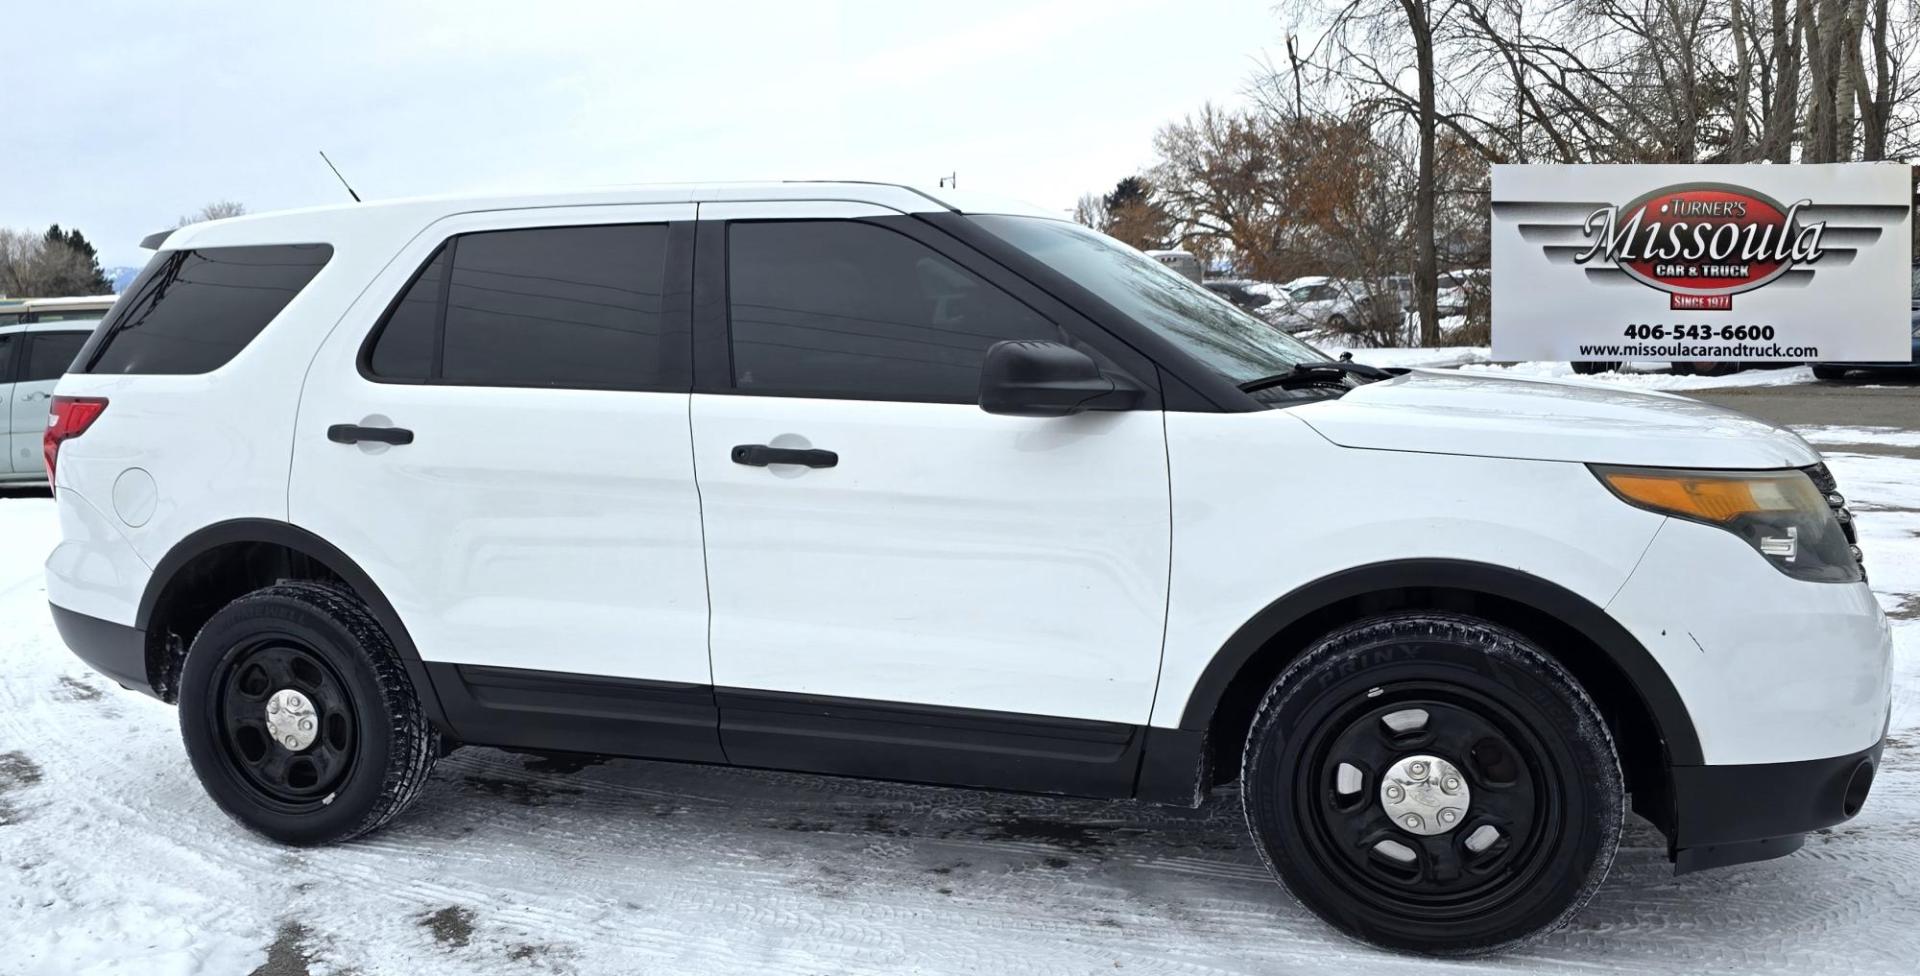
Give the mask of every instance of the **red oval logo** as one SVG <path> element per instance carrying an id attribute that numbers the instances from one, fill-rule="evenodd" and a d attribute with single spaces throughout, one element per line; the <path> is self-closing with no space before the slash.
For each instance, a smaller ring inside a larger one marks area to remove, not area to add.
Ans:
<path id="1" fill-rule="evenodd" d="M 1703 296 L 1730 295 L 1760 287 L 1798 264 L 1811 264 L 1821 256 L 1819 241 L 1824 222 L 1802 226 L 1796 213 L 1806 200 L 1787 207 L 1762 194 L 1731 184 L 1681 184 L 1653 191 L 1624 206 L 1606 208 L 1590 215 L 1584 227 L 1591 243 L 1575 260 L 1583 265 L 1597 258 L 1606 260 L 1647 285 L 1673 294 Z"/>

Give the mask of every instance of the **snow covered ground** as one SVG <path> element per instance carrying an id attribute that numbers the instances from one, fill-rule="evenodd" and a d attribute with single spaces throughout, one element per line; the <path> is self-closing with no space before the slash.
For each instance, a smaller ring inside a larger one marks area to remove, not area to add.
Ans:
<path id="1" fill-rule="evenodd" d="M 1332 356 L 1349 351 L 1357 362 L 1381 367 L 1438 368 L 1459 368 L 1466 371 L 1529 377 L 1568 378 L 1640 389 L 1683 391 L 1756 386 L 1783 386 L 1815 382 L 1811 367 L 1803 365 L 1774 369 L 1755 369 L 1715 376 L 1674 374 L 1665 363 L 1633 363 L 1619 371 L 1584 376 L 1575 374 L 1569 362 L 1526 362 L 1510 364 L 1493 364 L 1490 347 L 1460 346 L 1426 348 L 1352 348 L 1316 341 L 1315 345 Z"/>
<path id="2" fill-rule="evenodd" d="M 1569 379 L 1641 389 L 1684 392 L 1738 387 L 1783 386 L 1815 382 L 1811 367 L 1804 365 L 1772 369 L 1754 369 L 1721 375 L 1704 376 L 1672 373 L 1664 364 L 1632 364 L 1626 370 L 1588 375 L 1575 375 L 1570 364 L 1558 362 L 1526 362 L 1506 365 L 1478 364 L 1460 366 L 1463 371 L 1519 376 Z"/>
<path id="3" fill-rule="evenodd" d="M 1920 948 L 1920 459 L 1861 451 L 1860 446 L 1911 444 L 1913 431 L 1818 428 L 1815 440 L 1850 446 L 1829 460 L 1859 514 L 1874 587 L 1896 624 L 1898 687 L 1887 763 L 1864 814 L 1784 860 L 1672 878 L 1658 834 L 1634 822 L 1609 882 L 1569 929 L 1512 957 L 1447 965 L 1371 951 L 1338 937 L 1290 902 L 1270 880 L 1245 838 L 1235 795 L 1226 788 L 1198 812 L 633 761 L 576 764 L 468 749 L 441 763 L 422 803 L 391 828 L 348 847 L 294 851 L 263 842 L 229 822 L 202 794 L 182 753 L 171 708 L 113 687 L 62 649 L 45 613 L 39 566 L 57 531 L 47 498 L 0 498 L 0 974 L 389 973 L 1020 973 L 1756 973 L 1913 974 Z"/>

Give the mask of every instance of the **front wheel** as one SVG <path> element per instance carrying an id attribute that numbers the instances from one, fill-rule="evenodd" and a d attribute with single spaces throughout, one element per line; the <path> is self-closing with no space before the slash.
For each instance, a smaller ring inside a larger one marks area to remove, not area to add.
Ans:
<path id="1" fill-rule="evenodd" d="M 350 591 L 322 583 L 285 582 L 254 591 L 217 611 L 192 642 L 182 670 L 179 710 L 183 741 L 192 764 L 208 793 L 227 814 L 256 832 L 283 843 L 305 846 L 343 841 L 382 826 L 414 801 L 440 751 L 439 737 L 427 719 L 392 641 L 367 609 Z"/>
<path id="2" fill-rule="evenodd" d="M 1306 908 L 1352 937 L 1384 947 L 1436 955 L 1485 954 L 1543 936 L 1562 925 L 1589 900 L 1611 867 L 1625 811 L 1622 777 L 1612 739 L 1594 703 L 1569 674 L 1521 634 L 1475 617 L 1435 612 L 1403 612 L 1360 621 L 1325 636 L 1276 680 L 1256 713 L 1245 750 L 1241 780 L 1244 810 L 1257 847 L 1278 879 Z"/>
<path id="3" fill-rule="evenodd" d="M 1848 370 L 1843 367 L 1823 365 L 1813 365 L 1812 370 L 1813 375 L 1820 380 L 1835 381 L 1843 379 L 1847 374 Z"/>

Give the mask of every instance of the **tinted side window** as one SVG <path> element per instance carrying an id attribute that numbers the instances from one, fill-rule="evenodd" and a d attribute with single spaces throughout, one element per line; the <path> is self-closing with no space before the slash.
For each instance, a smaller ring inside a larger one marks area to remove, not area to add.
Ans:
<path id="1" fill-rule="evenodd" d="M 57 379 L 67 373 L 90 334 L 85 332 L 43 332 L 32 334 L 25 371 L 20 379 L 23 383 Z M 0 375 L 4 375 L 4 369 L 0 367 Z"/>
<path id="2" fill-rule="evenodd" d="M 454 254 L 446 320 L 443 379 L 450 384 L 629 388 L 649 386 L 660 376 L 659 344 L 666 235 L 665 225 L 595 226 L 479 233 L 459 238 Z"/>
<path id="3" fill-rule="evenodd" d="M 734 222 L 728 235 L 728 286 L 734 386 L 743 391 L 802 396 L 963 403 L 977 402 L 980 368 L 989 346 L 1006 339 L 1064 340 L 1063 331 L 1034 311 L 911 237 L 874 225 L 850 221 Z"/>
<path id="4" fill-rule="evenodd" d="M 657 389 L 664 379 L 662 295 L 664 289 L 667 233 L 666 225 L 609 225 L 478 232 L 455 237 L 435 256 L 389 312 L 366 358 L 367 372 L 376 378 L 421 380 L 460 385 L 625 389 Z"/>
<path id="5" fill-rule="evenodd" d="M 443 247 L 432 258 L 388 313 L 369 355 L 368 372 L 382 378 L 424 381 L 432 376 L 441 293 L 448 251 Z"/>
<path id="6" fill-rule="evenodd" d="M 0 384 L 14 383 L 13 370 L 13 351 L 17 343 L 17 334 L 12 334 L 0 335 Z"/>
<path id="7" fill-rule="evenodd" d="M 268 325 L 317 274 L 333 254 L 330 245 L 319 244 L 230 247 L 164 252 L 156 256 L 127 290 L 82 356 L 87 372 L 125 374 L 194 374 L 208 372 L 227 363 Z"/>

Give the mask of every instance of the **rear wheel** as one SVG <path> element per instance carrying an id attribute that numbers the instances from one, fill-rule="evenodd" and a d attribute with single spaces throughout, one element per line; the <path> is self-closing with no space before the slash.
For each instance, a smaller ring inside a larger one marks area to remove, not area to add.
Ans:
<path id="1" fill-rule="evenodd" d="M 1811 368 L 1814 376 L 1818 379 L 1832 381 L 1843 379 L 1849 371 L 1843 367 L 1823 365 L 1816 365 Z"/>
<path id="2" fill-rule="evenodd" d="M 1615 371 L 1619 370 L 1624 363 L 1617 361 L 1584 361 L 1570 363 L 1575 374 L 1589 375 Z"/>
<path id="3" fill-rule="evenodd" d="M 183 666 L 179 706 L 182 735 L 192 765 L 210 795 L 227 814 L 254 831 L 287 844 L 312 845 L 346 840 L 382 826 L 414 801 L 440 751 L 439 737 L 424 716 L 411 682 L 388 636 L 358 599 L 344 589 L 319 583 L 288 582 L 254 591 L 219 610 L 196 636 Z"/>
<path id="4" fill-rule="evenodd" d="M 1310 911 L 1355 938 L 1389 948 L 1439 955 L 1470 955 L 1494 951 L 1550 933 L 1586 903 L 1610 869 L 1625 811 L 1622 778 L 1610 736 L 1592 701 L 1568 673 L 1520 634 L 1485 621 L 1461 615 L 1420 612 L 1387 615 L 1351 625 L 1326 636 L 1276 681 L 1258 711 L 1249 735 L 1241 779 L 1244 809 L 1257 846 L 1282 884 Z"/>

